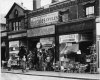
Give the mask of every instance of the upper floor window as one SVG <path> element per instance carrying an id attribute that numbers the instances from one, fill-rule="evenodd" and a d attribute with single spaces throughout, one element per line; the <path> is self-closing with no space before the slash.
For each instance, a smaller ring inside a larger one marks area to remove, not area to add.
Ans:
<path id="1" fill-rule="evenodd" d="M 68 20 L 69 10 L 64 10 L 66 11 L 60 11 L 60 21 L 63 22 L 67 22 Z"/>
<path id="2" fill-rule="evenodd" d="M 94 15 L 94 6 L 88 6 L 90 7 L 86 7 L 86 16 L 89 17 L 90 17 Z"/>
<path id="3" fill-rule="evenodd" d="M 17 17 L 18 15 L 18 10 L 15 10 L 14 13 L 14 17 Z"/>
<path id="4" fill-rule="evenodd" d="M 14 31 L 18 31 L 20 27 L 20 21 L 15 21 L 17 22 L 13 22 L 12 29 Z"/>

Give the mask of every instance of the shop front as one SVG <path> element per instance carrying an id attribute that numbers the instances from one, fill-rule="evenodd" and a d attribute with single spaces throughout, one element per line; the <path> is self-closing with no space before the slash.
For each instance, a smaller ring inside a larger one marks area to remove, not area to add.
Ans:
<path id="1" fill-rule="evenodd" d="M 93 27 L 95 26 L 94 22 L 90 20 L 87 21 L 84 21 L 80 23 L 80 22 L 68 24 L 66 25 L 62 25 L 58 26 L 59 40 L 59 55 L 60 67 L 61 71 L 68 72 L 77 73 L 75 72 L 80 73 L 96 73 L 97 71 L 97 58 L 96 49 L 94 35 L 95 37 Z"/>
<path id="2" fill-rule="evenodd" d="M 10 35 L 12 34 L 8 35 L 9 43 L 8 42 L 9 46 L 9 60 L 11 57 L 12 61 L 12 65 L 14 66 L 18 66 L 19 65 L 18 62 L 19 58 L 18 54 L 20 50 L 21 47 L 23 46 L 27 53 L 27 42 L 26 33 L 22 33 L 18 34 L 14 34 Z"/>
<path id="3" fill-rule="evenodd" d="M 97 17 L 96 20 L 96 44 L 97 50 L 96 48 L 97 52 L 98 58 L 97 56 L 98 64 L 98 71 L 100 74 L 100 17 Z"/>
<path id="4" fill-rule="evenodd" d="M 55 25 L 49 25 L 51 26 L 46 26 L 44 27 L 31 29 L 27 30 L 28 40 L 28 44 L 29 56 L 31 52 L 33 53 L 34 57 L 34 59 L 32 63 L 30 61 L 29 65 L 32 66 L 29 68 L 34 69 L 42 71 L 40 70 L 44 71 L 45 70 L 49 71 L 53 70 L 52 66 L 55 59 L 54 60 L 55 52 Z M 31 57 L 30 55 L 29 59 Z"/>
<path id="5" fill-rule="evenodd" d="M 6 48 L 7 44 L 7 32 L 1 32 L 1 61 L 4 60 L 5 61 L 7 56 L 6 51 L 7 53 L 7 46 Z"/>

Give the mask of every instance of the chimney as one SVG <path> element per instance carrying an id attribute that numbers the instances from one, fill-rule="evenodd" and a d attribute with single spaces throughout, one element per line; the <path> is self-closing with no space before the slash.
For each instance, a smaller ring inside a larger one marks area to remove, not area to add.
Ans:
<path id="1" fill-rule="evenodd" d="M 21 2 L 21 6 L 23 6 L 23 2 Z"/>
<path id="2" fill-rule="evenodd" d="M 35 10 L 41 7 L 41 0 L 33 0 L 33 10 Z"/>

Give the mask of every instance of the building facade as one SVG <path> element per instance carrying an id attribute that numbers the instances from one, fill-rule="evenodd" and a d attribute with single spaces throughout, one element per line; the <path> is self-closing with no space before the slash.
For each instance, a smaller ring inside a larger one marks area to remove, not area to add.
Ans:
<path id="1" fill-rule="evenodd" d="M 35 48 L 36 48 L 37 43 L 40 42 L 45 50 L 47 51 L 53 45 L 55 45 L 54 49 L 54 53 L 51 53 L 54 58 L 53 58 L 55 63 L 60 63 L 57 65 L 60 65 L 60 70 L 63 71 L 65 70 L 67 72 L 85 72 L 96 73 L 98 68 L 99 68 L 99 54 L 97 50 L 96 32 L 96 17 L 100 16 L 99 15 L 99 0 L 68 0 L 64 0 L 66 1 L 58 2 L 56 1 L 48 6 L 49 7 L 43 7 L 33 11 L 33 12 L 28 13 L 28 28 L 27 32 L 28 42 L 28 49 L 31 50 Z M 75 53 L 77 54 L 74 54 Z M 73 66 L 70 66 L 71 65 Z"/>
<path id="2" fill-rule="evenodd" d="M 99 27 L 98 27 L 100 23 L 99 6 L 99 0 L 64 0 L 59 2 L 59 1 L 54 0 L 53 3 L 48 6 L 39 8 L 32 11 L 30 11 L 21 6 L 16 3 L 14 3 L 12 7 L 6 16 L 8 32 L 7 34 L 8 38 L 7 50 L 7 58 L 9 58 L 12 53 L 14 53 L 18 54 L 20 47 L 23 46 L 26 50 L 28 55 L 31 50 L 35 56 L 35 60 L 37 60 L 33 62 L 33 67 L 37 70 L 45 71 L 43 70 L 52 71 L 56 71 L 71 72 L 76 73 L 74 72 L 81 73 L 98 73 L 98 71 L 100 67 L 100 41 L 100 37 L 99 30 L 97 34 L 97 30 L 100 29 Z"/>
<path id="3" fill-rule="evenodd" d="M 5 19 L 3 14 L 1 14 L 0 17 L 0 27 L 1 39 L 1 60 L 5 60 L 6 58 L 6 51 L 7 39 L 7 34 L 6 23 L 6 19 Z"/>
<path id="4" fill-rule="evenodd" d="M 6 17 L 7 28 L 8 30 L 7 37 L 8 35 L 8 40 L 7 44 L 8 42 L 7 49 L 8 47 L 7 51 L 8 49 L 7 54 L 8 55 L 7 58 L 8 59 L 13 55 L 15 55 L 16 57 L 19 55 L 17 55 L 19 51 L 21 46 L 25 46 L 24 47 L 27 51 L 27 38 L 26 34 L 27 30 L 27 16 L 26 15 L 28 11 L 29 13 L 29 10 L 24 7 L 23 8 L 23 4 L 19 5 L 21 4 L 15 3 L 13 5 L 5 17 Z"/>

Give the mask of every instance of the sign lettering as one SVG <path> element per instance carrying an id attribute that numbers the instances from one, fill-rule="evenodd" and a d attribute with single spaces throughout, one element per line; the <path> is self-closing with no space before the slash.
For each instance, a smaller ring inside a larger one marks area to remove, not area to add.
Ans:
<path id="1" fill-rule="evenodd" d="M 31 27 L 35 27 L 41 25 L 50 24 L 51 23 L 55 23 L 59 20 L 58 13 L 59 12 L 52 12 L 54 13 L 46 14 L 41 16 L 33 17 L 30 19 L 30 25 Z"/>

